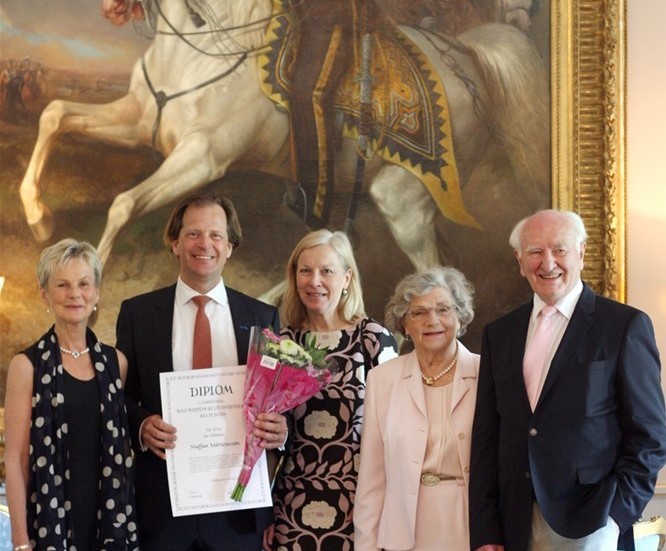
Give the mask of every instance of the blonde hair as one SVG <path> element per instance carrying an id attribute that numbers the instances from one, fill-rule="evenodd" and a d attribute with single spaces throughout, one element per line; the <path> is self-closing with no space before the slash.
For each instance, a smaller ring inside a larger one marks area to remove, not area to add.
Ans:
<path id="1" fill-rule="evenodd" d="M 321 229 L 307 234 L 298 242 L 291 254 L 285 269 L 286 288 L 283 297 L 283 318 L 290 327 L 302 327 L 308 317 L 307 310 L 300 299 L 297 288 L 296 277 L 299 257 L 304 250 L 319 246 L 328 245 L 333 249 L 339 258 L 344 269 L 352 272 L 346 295 L 342 294 L 337 307 L 338 313 L 345 322 L 351 324 L 366 316 L 362 293 L 360 277 L 351 244 L 346 234 L 340 231 L 332 232 L 326 229 Z"/>
<path id="2" fill-rule="evenodd" d="M 96 250 L 90 243 L 69 238 L 65 238 L 55 244 L 44 249 L 41 254 L 36 267 L 36 274 L 39 286 L 44 289 L 46 289 L 49 279 L 56 267 L 64 265 L 72 258 L 81 258 L 93 269 L 94 281 L 95 287 L 99 289 L 102 279 L 102 264 L 97 254 Z"/>

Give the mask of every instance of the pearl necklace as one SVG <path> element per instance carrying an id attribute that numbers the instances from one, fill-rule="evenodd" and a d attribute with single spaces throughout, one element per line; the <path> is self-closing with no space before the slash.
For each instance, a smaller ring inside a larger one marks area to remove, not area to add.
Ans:
<path id="1" fill-rule="evenodd" d="M 71 355 L 74 359 L 77 359 L 83 355 L 87 354 L 89 351 L 89 346 L 84 349 L 80 351 L 74 350 L 70 350 L 60 346 L 60 351 L 67 354 Z"/>
<path id="2" fill-rule="evenodd" d="M 423 381 L 427 386 L 431 386 L 438 380 L 449 372 L 456 365 L 457 361 L 457 348 L 456 350 L 456 354 L 450 364 L 447 366 L 440 372 L 432 377 L 427 375 L 421 371 L 421 376 Z"/>

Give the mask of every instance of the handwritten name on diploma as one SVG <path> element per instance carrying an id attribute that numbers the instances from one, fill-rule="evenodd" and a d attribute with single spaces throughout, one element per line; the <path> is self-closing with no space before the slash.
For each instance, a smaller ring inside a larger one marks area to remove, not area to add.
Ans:
<path id="1" fill-rule="evenodd" d="M 268 506 L 272 506 L 265 453 L 253 472 L 248 489 L 253 488 L 251 496 L 246 493 L 242 502 L 233 501 L 230 497 L 242 465 L 245 442 L 245 424 L 242 407 L 245 372 L 245 366 L 160 373 L 164 420 L 178 428 L 178 440 L 173 450 L 167 450 L 167 468 L 173 516 L 179 516 Z"/>
<path id="2" fill-rule="evenodd" d="M 203 449 L 221 447 L 234 446 L 238 446 L 242 444 L 239 442 L 211 442 L 213 443 L 208 443 L 190 444 L 190 449 L 202 450 Z"/>

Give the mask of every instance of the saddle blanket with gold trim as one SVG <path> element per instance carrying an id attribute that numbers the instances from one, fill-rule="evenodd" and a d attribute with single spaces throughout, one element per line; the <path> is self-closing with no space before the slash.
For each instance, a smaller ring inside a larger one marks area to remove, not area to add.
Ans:
<path id="1" fill-rule="evenodd" d="M 461 225 L 480 227 L 463 205 L 455 158 L 450 115 L 444 86 L 438 73 L 416 44 L 396 27 L 387 25 L 381 32 L 375 33 L 371 69 L 373 79 L 372 94 L 372 116 L 369 141 L 372 150 L 386 161 L 407 169 L 424 183 L 444 216 Z M 271 46 L 260 54 L 258 62 L 261 85 L 268 97 L 288 111 L 291 74 L 297 39 L 288 0 L 273 0 L 273 16 L 267 30 L 267 42 Z M 334 108 L 343 117 L 343 135 L 353 138 L 358 138 L 361 115 L 360 89 L 357 79 L 360 62 L 357 58 L 351 66 L 335 95 Z"/>

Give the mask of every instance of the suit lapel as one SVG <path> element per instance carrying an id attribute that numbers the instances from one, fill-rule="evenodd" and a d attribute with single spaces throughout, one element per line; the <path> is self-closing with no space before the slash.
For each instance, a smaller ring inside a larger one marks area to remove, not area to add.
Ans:
<path id="1" fill-rule="evenodd" d="M 458 437 L 457 444 L 459 459 L 466 485 L 469 483 L 469 472 L 465 467 L 469 465 L 470 457 L 470 446 L 468 440 L 471 436 L 475 402 L 475 394 L 471 391 L 476 384 L 477 375 L 473 355 L 459 342 L 458 363 L 453 382 L 451 412 L 451 421 L 454 431 Z M 462 434 L 466 440 L 459 440 Z"/>
<path id="2" fill-rule="evenodd" d="M 238 360 L 241 365 L 247 363 L 247 355 L 250 337 L 251 329 L 253 325 L 259 325 L 252 314 L 247 308 L 247 304 L 243 296 L 227 286 L 226 288 L 236 341 Z M 272 328 L 276 333 L 280 328 Z"/>
<path id="3" fill-rule="evenodd" d="M 538 403 L 540 403 L 544 397 L 552 387 L 565 366 L 568 364 L 573 353 L 580 348 L 594 322 L 595 316 L 595 305 L 596 299 L 595 295 L 587 285 L 584 286 L 583 290 L 551 363 Z"/>
<path id="4" fill-rule="evenodd" d="M 168 372 L 173 371 L 173 360 L 172 341 L 173 319 L 176 286 L 174 285 L 165 289 L 162 293 L 158 294 L 155 300 L 154 306 L 152 323 L 157 337 L 158 346 L 156 346 L 157 360 L 155 363 L 161 372 Z"/>
<path id="5" fill-rule="evenodd" d="M 405 382 L 409 396 L 422 415 L 426 417 L 427 415 L 424 392 L 418 360 L 415 352 L 411 352 L 407 358 L 403 367 L 402 377 Z"/>
<path id="6" fill-rule="evenodd" d="M 453 382 L 451 410 L 452 419 L 454 420 L 454 426 L 457 415 L 456 409 L 459 405 L 465 396 L 470 390 L 470 379 L 476 379 L 476 374 L 471 353 L 459 343 L 459 351 L 457 364 Z"/>
<path id="7" fill-rule="evenodd" d="M 528 329 L 533 306 L 532 301 L 522 306 L 517 312 L 517 316 L 514 325 L 516 330 L 511 330 L 508 334 L 511 340 L 510 347 L 510 357 L 509 364 L 511 372 L 509 379 L 509 384 L 516 389 L 522 389 L 517 392 L 526 409 L 531 411 L 523 374 L 523 360 L 525 352 L 525 347 Z"/>

